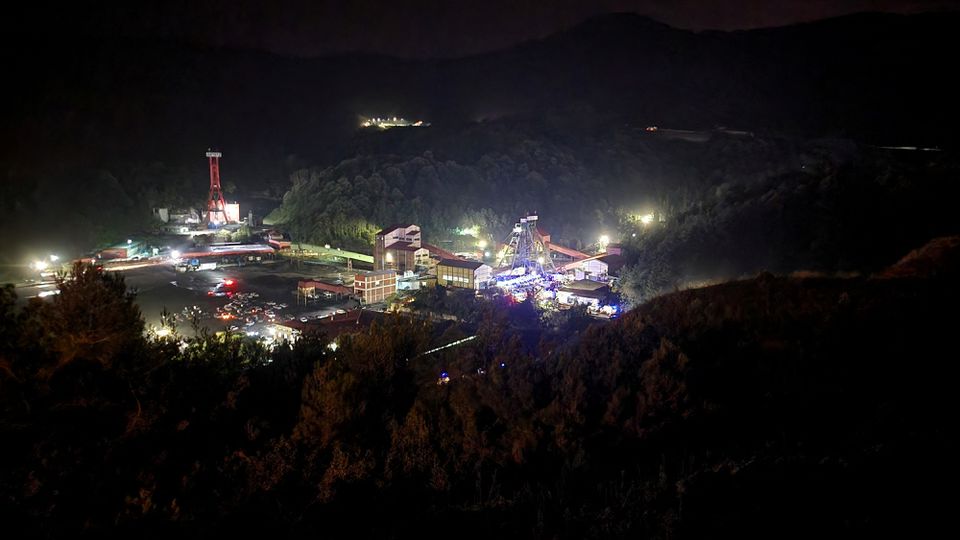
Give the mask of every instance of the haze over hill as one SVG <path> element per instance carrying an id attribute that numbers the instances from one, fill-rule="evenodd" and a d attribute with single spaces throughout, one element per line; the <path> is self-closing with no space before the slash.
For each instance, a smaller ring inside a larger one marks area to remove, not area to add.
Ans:
<path id="1" fill-rule="evenodd" d="M 310 59 L 287 58 L 261 52 L 199 48 L 145 41 L 70 42 L 52 48 L 22 41 L 4 50 L 14 96 L 4 105 L 2 213 L 20 239 L 47 243 L 67 240 L 78 250 L 95 238 L 106 242 L 115 227 L 100 222 L 97 235 L 89 232 L 92 217 L 84 214 L 82 200 L 89 194 L 109 195 L 119 205 L 113 216 L 128 225 L 152 207 L 202 200 L 205 185 L 204 149 L 215 146 L 224 152 L 224 177 L 246 194 L 273 186 L 274 195 L 286 189 L 289 174 L 306 166 L 331 165 L 374 148 L 382 154 L 400 154 L 412 133 L 355 136 L 360 115 L 400 115 L 432 121 L 432 141 L 449 140 L 452 148 L 478 133 L 474 121 L 498 124 L 486 133 L 511 132 L 519 121 L 544 122 L 526 134 L 547 144 L 578 146 L 584 131 L 611 134 L 615 127 L 656 125 L 692 129 L 727 128 L 796 137 L 844 137 L 875 144 L 952 147 L 956 142 L 958 84 L 949 72 L 956 14 L 902 16 L 865 14 L 783 28 L 737 32 L 689 32 L 634 15 L 617 14 L 595 18 L 562 33 L 499 52 L 457 59 L 416 61 L 358 55 Z M 433 153 L 438 160 L 456 159 L 438 149 Z M 62 191 L 78 181 L 90 189 Z"/>

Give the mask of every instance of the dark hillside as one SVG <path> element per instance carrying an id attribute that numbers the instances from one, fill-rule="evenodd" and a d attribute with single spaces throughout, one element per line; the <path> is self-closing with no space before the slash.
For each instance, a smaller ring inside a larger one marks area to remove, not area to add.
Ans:
<path id="1" fill-rule="evenodd" d="M 143 341 L 139 314 L 117 278 L 91 272 L 66 285 L 56 301 L 15 314 L 9 287 L 0 298 L 0 454 L 0 517 L 17 530 L 28 527 L 42 537 L 100 535 L 118 528 L 138 536 L 249 534 L 447 538 L 455 528 L 461 537 L 610 538 L 808 538 L 823 531 L 859 538 L 924 536 L 949 526 L 954 500 L 943 491 L 960 480 L 950 464 L 958 450 L 954 391 L 957 368 L 950 355 L 959 292 L 955 264 L 935 272 L 896 278 L 789 278 L 764 274 L 756 278 L 664 295 L 610 324 L 589 329 L 573 340 L 527 352 L 510 318 L 524 311 L 485 310 L 473 342 L 432 357 L 417 356 L 437 337 L 420 321 L 389 320 L 351 338 L 342 337 L 335 352 L 322 337 L 270 352 L 246 342 L 199 336 L 181 347 L 170 341 Z M 911 259 L 956 261 L 957 238 L 935 240 Z M 91 301 L 119 308 L 86 313 Z M 450 384 L 437 384 L 440 371 L 450 372 Z M 444 336 L 463 336 L 452 326 Z"/>
<path id="2" fill-rule="evenodd" d="M 473 136 L 498 136 L 473 121 L 506 119 L 504 140 L 529 139 L 574 148 L 622 129 L 650 126 L 685 129 L 727 128 L 790 138 L 842 137 L 863 143 L 955 147 L 960 89 L 949 72 L 956 13 L 933 16 L 863 15 L 792 27 L 731 33 L 683 31 L 638 16 L 622 14 L 596 18 L 559 34 L 504 51 L 457 59 L 417 61 L 358 55 L 309 59 L 284 57 L 255 51 L 202 48 L 150 40 L 8 42 L 2 51 L 9 97 L 0 104 L 0 174 L 3 224 L 10 227 L 16 244 L 5 257 L 20 261 L 27 247 L 87 250 L 97 241 L 119 238 L 143 224 L 149 207 L 186 204 L 202 199 L 205 179 L 204 150 L 215 146 L 224 152 L 224 176 L 243 194 L 284 192 L 290 174 L 304 167 L 331 165 L 358 154 L 419 155 L 426 151 L 466 164 L 482 156 L 464 157 L 458 148 L 471 148 Z M 117 219 L 100 224 L 71 209 L 84 203 L 47 185 L 114 177 L 124 190 L 116 198 L 131 201 Z M 431 121 L 437 136 L 404 129 L 379 138 L 356 132 L 360 115 L 399 115 Z M 651 194 L 629 189 L 616 197 L 634 198 Z M 589 205 L 600 210 L 607 204 L 594 198 Z M 520 122 L 528 122 L 519 134 L 509 132 Z M 526 205 L 551 206 L 551 201 L 536 200 Z M 493 205 L 489 199 L 472 203 L 483 208 Z M 591 158 L 604 162 L 602 151 Z"/>

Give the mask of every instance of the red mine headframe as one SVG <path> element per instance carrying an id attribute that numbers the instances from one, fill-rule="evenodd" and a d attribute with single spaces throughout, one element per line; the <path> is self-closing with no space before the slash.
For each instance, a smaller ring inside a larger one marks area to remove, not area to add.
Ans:
<path id="1" fill-rule="evenodd" d="M 207 204 L 208 208 L 208 223 L 216 226 L 223 225 L 227 220 L 225 211 L 226 205 L 220 183 L 219 166 L 219 159 L 222 155 L 221 152 L 209 151 L 205 153 L 209 160 L 210 174 L 210 187 L 208 200 Z"/>

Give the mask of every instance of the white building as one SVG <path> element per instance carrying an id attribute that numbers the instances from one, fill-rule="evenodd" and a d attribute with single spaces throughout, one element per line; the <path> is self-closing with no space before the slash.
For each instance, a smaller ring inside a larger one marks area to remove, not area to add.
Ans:
<path id="1" fill-rule="evenodd" d="M 561 287 L 557 292 L 557 300 L 560 304 L 567 305 L 584 304 L 596 309 L 602 306 L 611 294 L 610 288 L 602 283 L 590 280 L 578 280 Z"/>

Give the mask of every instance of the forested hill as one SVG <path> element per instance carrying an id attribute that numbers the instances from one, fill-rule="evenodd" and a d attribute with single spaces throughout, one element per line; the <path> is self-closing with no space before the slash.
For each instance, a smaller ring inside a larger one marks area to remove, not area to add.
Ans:
<path id="1" fill-rule="evenodd" d="M 458 59 L 411 61 L 369 55 L 309 59 L 287 58 L 260 52 L 197 48 L 153 42 L 9 42 L 3 54 L 13 97 L 4 103 L 6 151 L 33 157 L 41 147 L 46 151 L 74 148 L 72 155 L 114 161 L 132 157 L 164 161 L 193 157 L 199 148 L 216 145 L 232 156 L 237 178 L 255 180 L 261 160 L 273 167 L 289 154 L 328 159 L 338 156 L 327 148 L 354 130 L 360 114 L 401 115 L 447 124 L 520 113 L 555 114 L 579 107 L 625 120 L 687 128 L 712 127 L 719 124 L 743 130 L 767 128 L 872 138 L 874 142 L 944 144 L 955 134 L 957 83 L 949 72 L 956 15 L 861 15 L 784 28 L 730 33 L 683 31 L 632 14 L 598 17 L 555 36 L 496 53 Z"/>
<path id="2" fill-rule="evenodd" d="M 147 208 L 203 200 L 205 169 L 203 151 L 212 146 L 224 151 L 223 174 L 242 194 L 272 188 L 282 194 L 291 173 L 308 166 L 326 166 L 365 152 L 369 141 L 355 138 L 360 115 L 399 115 L 432 121 L 434 129 L 458 130 L 480 120 L 532 118 L 549 127 L 529 136 L 548 145 L 566 145 L 571 131 L 657 124 L 669 128 L 726 128 L 798 136 L 840 136 L 873 143 L 949 147 L 956 141 L 958 83 L 949 70 L 957 15 L 861 15 L 777 29 L 727 33 L 681 31 L 632 14 L 598 17 L 554 36 L 505 51 L 457 59 L 415 61 L 365 55 L 296 59 L 253 51 L 193 48 L 174 43 L 65 40 L 8 42 L 2 52 L 9 95 L 0 105 L 4 120 L 0 136 L 0 223 L 17 242 L 34 245 L 66 239 L 81 250 L 140 225 Z M 403 155 L 404 137 L 383 138 L 376 153 Z M 104 199 L 102 193 L 113 193 L 117 206 L 107 213 L 87 211 Z M 65 184 L 92 189 L 61 189 Z"/>
<path id="3" fill-rule="evenodd" d="M 334 166 L 303 169 L 292 175 L 293 184 L 270 219 L 285 225 L 297 240 L 369 249 L 374 233 L 385 223 L 410 221 L 420 224 L 431 242 L 455 238 L 452 229 L 476 227 L 500 240 L 520 215 L 536 211 L 555 242 L 580 249 L 590 248 L 602 233 L 620 239 L 627 247 L 624 292 L 636 303 L 673 288 L 771 271 L 871 272 L 894 262 L 900 254 L 936 235 L 960 234 L 960 221 L 952 205 L 960 195 L 960 163 L 954 153 L 886 150 L 837 139 L 806 140 L 783 137 L 705 132 L 706 140 L 694 142 L 627 126 L 615 128 L 583 122 L 578 130 L 565 118 L 543 120 L 495 121 L 453 129 L 442 128 L 375 134 L 358 144 L 361 153 Z M 642 227 L 630 218 L 655 210 L 659 222 Z"/>
<path id="4" fill-rule="evenodd" d="M 952 361 L 960 238 L 940 238 L 875 276 L 848 279 L 760 277 L 666 295 L 608 324 L 524 349 L 513 319 L 539 324 L 530 303 L 485 310 L 474 341 L 433 355 L 419 354 L 463 331 L 452 327 L 439 338 L 422 321 L 390 319 L 354 336 L 341 336 L 335 349 L 321 336 L 270 352 L 244 340 L 223 340 L 204 334 L 186 341 L 144 338 L 142 318 L 119 275 L 88 270 L 64 285 L 61 295 L 16 313 L 12 286 L 0 289 L 0 516 L 12 530 L 29 530 L 44 538 L 99 536 L 122 530 L 136 537 L 267 535 L 332 537 L 461 538 L 810 538 L 825 530 L 856 538 L 930 537 L 951 525 L 953 501 L 942 489 L 957 484 L 957 444 L 956 362 Z M 450 373 L 449 385 L 436 383 L 441 370 Z"/>

